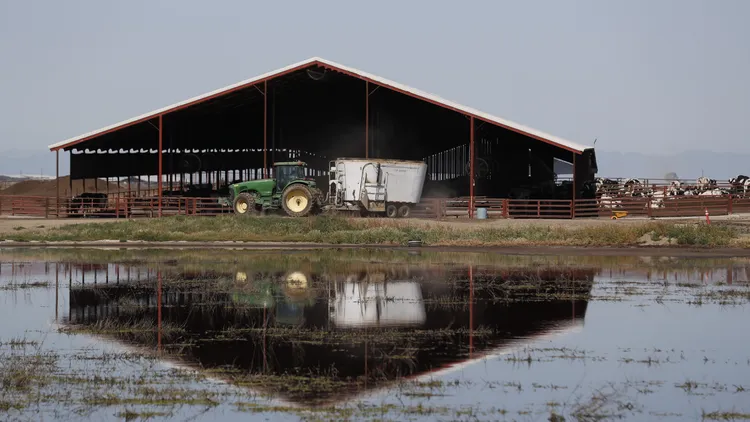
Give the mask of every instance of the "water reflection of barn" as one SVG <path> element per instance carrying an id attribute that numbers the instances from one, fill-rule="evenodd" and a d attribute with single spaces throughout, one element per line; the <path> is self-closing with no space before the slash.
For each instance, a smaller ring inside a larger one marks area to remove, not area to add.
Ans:
<path id="1" fill-rule="evenodd" d="M 186 289 L 184 285 L 167 283 L 157 292 L 153 286 L 135 285 L 81 286 L 70 290 L 70 309 L 66 323 L 91 325 L 106 321 L 122 323 L 138 323 L 142 326 L 185 326 L 185 335 L 171 340 L 181 343 L 181 356 L 170 355 L 169 341 L 164 344 L 168 357 L 205 368 L 233 366 L 245 373 L 283 374 L 316 373 L 335 370 L 342 383 L 334 391 L 313 393 L 285 392 L 290 401 L 318 404 L 383 385 L 400 377 L 414 377 L 507 348 L 519 338 L 526 339 L 580 325 L 586 311 L 587 301 L 582 299 L 516 302 L 512 300 L 496 301 L 489 290 L 478 287 L 489 281 L 540 280 L 548 282 L 576 279 L 584 281 L 593 279 L 594 269 L 535 270 L 476 268 L 413 269 L 401 266 L 373 272 L 307 274 L 313 295 L 294 297 L 272 286 L 283 286 L 284 274 L 258 274 L 251 282 L 272 279 L 271 287 L 249 291 L 241 289 L 214 292 Z M 157 337 L 121 333 L 115 337 L 124 343 L 157 348 Z M 591 289 L 591 282 L 578 284 L 585 293 Z M 190 347 L 191 339 L 201 339 Z M 223 341 L 210 341 L 221 336 Z M 159 306 L 162 320 L 158 322 Z"/>

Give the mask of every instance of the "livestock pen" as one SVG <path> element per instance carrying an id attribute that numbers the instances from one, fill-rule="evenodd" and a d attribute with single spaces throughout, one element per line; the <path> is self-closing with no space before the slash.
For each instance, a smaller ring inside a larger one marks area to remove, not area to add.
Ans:
<path id="1" fill-rule="evenodd" d="M 454 218 L 470 218 L 480 208 L 486 209 L 488 218 L 562 219 L 610 217 L 614 210 L 627 211 L 629 216 L 653 218 L 703 216 L 706 211 L 713 215 L 725 215 L 750 212 L 750 197 L 732 194 L 717 196 L 676 196 L 656 199 L 649 197 L 621 197 L 604 201 L 600 198 L 568 200 L 552 199 L 527 199 L 495 198 L 476 196 L 473 201 L 468 197 L 440 198 L 425 197 L 412 211 L 411 218 L 441 219 Z M 81 200 L 61 199 L 57 203 L 56 198 L 33 196 L 0 196 L 0 216 L 48 218 L 155 218 L 161 216 L 186 215 L 193 216 L 213 216 L 233 213 L 232 208 L 213 197 L 166 196 L 159 199 L 152 197 L 135 197 L 124 195 L 111 195 L 103 205 L 98 198 L 92 198 L 88 202 Z"/>

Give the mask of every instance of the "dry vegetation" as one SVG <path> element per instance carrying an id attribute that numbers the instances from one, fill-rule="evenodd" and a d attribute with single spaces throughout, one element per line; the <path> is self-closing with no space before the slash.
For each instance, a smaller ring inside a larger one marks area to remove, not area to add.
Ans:
<path id="1" fill-rule="evenodd" d="M 214 218 L 194 217 L 173 217 L 157 219 L 69 225 L 50 228 L 23 228 L 0 234 L 0 238 L 15 241 L 98 241 L 102 240 L 125 241 L 190 241 L 203 242 L 226 241 L 253 242 L 295 242 L 335 244 L 361 244 L 403 245 L 412 240 L 421 240 L 425 245 L 438 246 L 635 246 L 647 244 L 717 247 L 727 246 L 746 247 L 750 245 L 741 235 L 741 231 L 731 224 L 705 224 L 645 221 L 639 224 L 620 225 L 604 223 L 573 228 L 558 224 L 543 225 L 539 224 L 498 226 L 473 225 L 464 227 L 445 224 L 423 224 L 412 221 L 391 221 L 323 216 L 299 219 L 278 217 L 244 218 L 226 216 Z"/>

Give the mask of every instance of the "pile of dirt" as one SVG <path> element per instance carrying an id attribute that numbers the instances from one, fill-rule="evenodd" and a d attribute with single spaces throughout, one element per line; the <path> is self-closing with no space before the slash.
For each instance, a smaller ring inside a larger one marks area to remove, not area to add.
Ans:
<path id="1" fill-rule="evenodd" d="M 0 191 L 0 195 L 14 195 L 31 196 L 56 197 L 57 193 L 57 184 L 55 180 L 28 180 L 16 183 Z M 73 180 L 72 191 L 72 195 L 78 195 L 84 192 L 116 192 L 127 188 L 127 184 L 121 187 L 115 183 L 109 183 L 107 187 L 106 181 L 102 180 L 87 179 L 84 186 L 83 180 Z M 59 178 L 59 191 L 60 197 L 70 197 L 70 178 L 66 176 Z M 135 185 L 131 187 L 135 190 Z"/>

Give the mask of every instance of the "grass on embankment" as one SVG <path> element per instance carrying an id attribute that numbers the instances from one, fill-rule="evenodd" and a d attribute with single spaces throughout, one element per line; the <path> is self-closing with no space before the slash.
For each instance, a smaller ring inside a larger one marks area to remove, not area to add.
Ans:
<path id="1" fill-rule="evenodd" d="M 405 221 L 391 221 L 323 216 L 304 218 L 264 217 L 256 218 L 237 218 L 233 216 L 223 216 L 215 218 L 195 217 L 175 217 L 99 223 L 67 225 L 55 228 L 18 230 L 0 235 L 0 239 L 19 241 L 95 241 L 99 240 L 132 241 L 188 241 L 299 242 L 341 244 L 377 244 L 404 245 L 410 240 L 422 240 L 425 245 L 500 246 L 621 246 L 642 245 L 644 237 L 654 241 L 664 238 L 672 239 L 677 245 L 692 245 L 712 247 L 725 246 L 738 246 L 739 233 L 733 227 L 723 225 L 681 224 L 662 222 L 645 222 L 641 224 L 615 225 L 604 222 L 600 225 L 572 229 L 558 223 L 548 226 L 535 225 L 503 227 L 478 225 L 463 227 L 436 224 L 428 225 Z"/>

